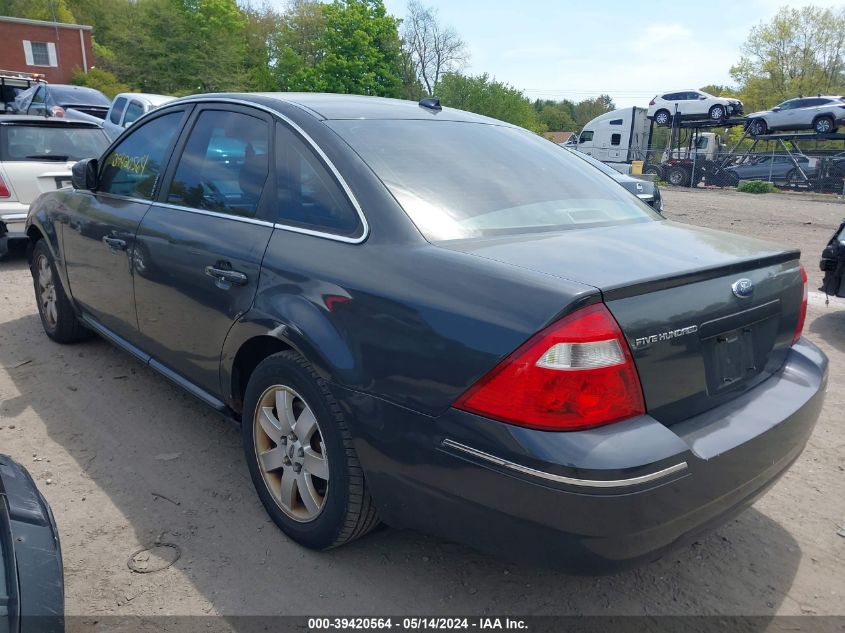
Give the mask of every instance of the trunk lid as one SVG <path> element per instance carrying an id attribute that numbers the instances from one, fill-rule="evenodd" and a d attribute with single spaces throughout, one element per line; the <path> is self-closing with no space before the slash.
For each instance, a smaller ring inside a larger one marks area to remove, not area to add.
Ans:
<path id="1" fill-rule="evenodd" d="M 637 366 L 649 414 L 669 425 L 723 403 L 753 387 L 782 366 L 796 328 L 803 290 L 798 261 L 799 252 L 752 238 L 666 221 L 618 225 L 545 234 L 443 242 L 439 246 L 575 281 L 598 288 L 627 339 Z"/>
<path id="2" fill-rule="evenodd" d="M 23 204 L 29 204 L 37 197 L 43 193 L 53 191 L 71 184 L 71 168 L 75 162 L 55 161 L 10 161 L 2 163 L 2 171 L 5 180 L 13 194 L 13 198 Z"/>

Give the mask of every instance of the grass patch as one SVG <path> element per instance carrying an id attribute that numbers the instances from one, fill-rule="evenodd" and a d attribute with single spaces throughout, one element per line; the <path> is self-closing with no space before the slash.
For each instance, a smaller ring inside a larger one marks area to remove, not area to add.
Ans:
<path id="1" fill-rule="evenodd" d="M 758 180 L 754 180 L 752 181 L 746 181 L 741 183 L 737 186 L 737 190 L 741 192 L 758 194 L 761 193 L 771 193 L 775 192 L 775 187 L 771 182 Z"/>

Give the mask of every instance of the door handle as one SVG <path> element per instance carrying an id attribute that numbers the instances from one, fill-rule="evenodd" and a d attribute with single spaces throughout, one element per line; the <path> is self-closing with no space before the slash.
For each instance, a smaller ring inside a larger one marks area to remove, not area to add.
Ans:
<path id="1" fill-rule="evenodd" d="M 127 242 L 121 239 L 105 236 L 102 239 L 105 244 L 112 250 L 122 250 L 122 251 L 127 249 Z"/>
<path id="2" fill-rule="evenodd" d="M 237 271 L 218 268 L 213 266 L 205 266 L 205 274 L 216 279 L 218 287 L 224 287 L 220 284 L 246 285 L 248 281 L 247 277 L 244 273 Z"/>

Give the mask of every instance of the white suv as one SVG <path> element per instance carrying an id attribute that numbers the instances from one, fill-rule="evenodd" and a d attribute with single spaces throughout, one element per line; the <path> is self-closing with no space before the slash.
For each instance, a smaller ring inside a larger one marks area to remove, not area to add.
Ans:
<path id="1" fill-rule="evenodd" d="M 30 203 L 42 193 L 71 185 L 71 167 L 77 161 L 84 158 L 99 157 L 110 143 L 100 126 L 89 123 L 77 122 L 51 117 L 19 115 L 0 115 L 0 256 L 4 255 L 9 239 L 26 239 L 24 228 Z"/>
<path id="2" fill-rule="evenodd" d="M 699 90 L 687 89 L 664 93 L 653 98 L 649 103 L 647 117 L 652 120 L 659 126 L 670 126 L 676 113 L 680 119 L 692 119 L 711 120 L 720 122 L 728 118 L 741 115 L 743 106 L 741 101 L 734 98 L 718 97 Z"/>
<path id="3" fill-rule="evenodd" d="M 820 95 L 815 97 L 801 97 L 788 100 L 767 111 L 758 112 L 748 115 L 747 127 L 750 134 L 756 136 L 772 131 L 785 130 L 796 130 L 811 129 L 820 134 L 826 134 L 835 132 L 837 127 L 845 124 L 845 99 L 841 96 L 824 96 Z"/>

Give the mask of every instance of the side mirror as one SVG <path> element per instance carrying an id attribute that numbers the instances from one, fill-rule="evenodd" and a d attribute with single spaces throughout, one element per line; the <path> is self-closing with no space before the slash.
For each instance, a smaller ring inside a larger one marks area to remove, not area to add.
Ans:
<path id="1" fill-rule="evenodd" d="M 773 113 L 774 112 L 777 112 L 781 110 L 782 109 L 778 106 L 776 106 L 772 108 Z"/>
<path id="2" fill-rule="evenodd" d="M 74 189 L 91 191 L 95 190 L 97 183 L 98 160 L 94 158 L 79 161 L 72 166 L 72 185 Z"/>

